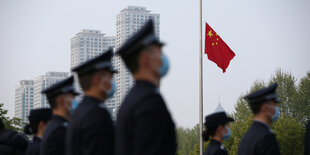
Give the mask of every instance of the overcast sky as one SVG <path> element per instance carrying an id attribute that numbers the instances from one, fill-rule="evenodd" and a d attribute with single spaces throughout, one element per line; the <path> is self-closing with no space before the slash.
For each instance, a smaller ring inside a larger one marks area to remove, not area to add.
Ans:
<path id="1" fill-rule="evenodd" d="M 177 126 L 191 127 L 199 122 L 198 112 L 199 96 L 199 0 L 83 0 L 0 0 L 0 69 L 1 75 L 0 86 L 0 102 L 5 102 L 5 108 L 9 110 L 9 116 L 14 116 L 14 102 L 15 88 L 21 80 L 32 79 L 49 71 L 64 71 L 69 72 L 70 66 L 70 39 L 82 29 L 97 29 L 108 35 L 116 35 L 116 15 L 124 8 L 129 5 L 144 6 L 153 13 L 160 13 L 160 38 L 168 44 L 164 49 L 171 62 L 171 69 L 168 76 L 163 79 L 161 90 Z M 256 79 L 268 80 L 278 67 L 290 72 L 299 79 L 304 76 L 310 69 L 310 0 L 254 0 L 250 1 L 240 0 L 203 0 L 203 18 L 220 36 L 236 54 L 225 74 L 212 62 L 204 55 L 203 61 L 204 81 L 204 116 L 214 111 L 220 99 L 222 105 L 227 112 L 233 112 L 236 101 L 240 95 L 247 91 Z"/>

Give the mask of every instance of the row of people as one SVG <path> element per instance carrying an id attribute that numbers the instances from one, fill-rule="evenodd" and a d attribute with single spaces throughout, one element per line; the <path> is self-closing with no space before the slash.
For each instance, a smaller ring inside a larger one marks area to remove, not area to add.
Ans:
<path id="1" fill-rule="evenodd" d="M 126 96 L 118 112 L 116 124 L 114 124 L 104 102 L 113 96 L 117 87 L 113 77 L 118 71 L 113 68 L 112 64 L 113 50 L 108 50 L 103 54 L 71 70 L 76 73 L 84 95 L 78 105 L 75 97 L 80 94 L 74 90 L 74 78 L 70 77 L 62 82 L 58 83 L 43 91 L 47 98 L 51 109 L 43 109 L 33 110 L 30 114 L 29 118 L 30 124 L 25 127 L 26 132 L 34 135 L 33 142 L 28 146 L 27 155 L 101 155 L 105 154 L 110 155 L 175 155 L 177 147 L 176 140 L 175 125 L 170 115 L 160 91 L 160 80 L 167 74 L 169 67 L 169 62 L 167 58 L 163 53 L 161 49 L 164 45 L 155 35 L 153 22 L 149 21 L 143 28 L 129 39 L 117 52 L 132 75 L 135 83 L 133 87 Z M 279 110 L 276 105 L 280 102 L 275 93 L 278 84 L 276 84 L 251 94 L 246 97 L 254 114 L 254 122 L 242 139 L 237 153 L 241 155 L 272 154 L 276 155 L 280 153 L 279 149 L 275 136 L 268 126 L 279 117 Z M 206 141 L 211 137 L 211 141 L 209 147 L 205 150 L 205 155 L 228 154 L 222 144 L 225 139 L 229 138 L 231 131 L 228 123 L 235 121 L 227 116 L 225 112 L 219 112 L 207 116 L 205 122 L 205 130 L 203 136 Z"/>

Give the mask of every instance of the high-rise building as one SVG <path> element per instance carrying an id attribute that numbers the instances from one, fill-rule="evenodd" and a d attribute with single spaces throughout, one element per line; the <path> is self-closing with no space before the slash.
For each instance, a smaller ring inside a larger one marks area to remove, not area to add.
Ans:
<path id="1" fill-rule="evenodd" d="M 71 68 L 73 68 L 88 60 L 93 58 L 99 55 L 104 51 L 108 50 L 110 48 L 115 48 L 116 44 L 116 37 L 112 36 L 106 36 L 103 34 L 98 30 L 91 30 L 83 29 L 83 30 L 75 35 L 71 40 Z"/>
<path id="2" fill-rule="evenodd" d="M 148 20 L 153 19 L 154 24 L 155 35 L 159 38 L 160 31 L 159 27 L 160 21 L 160 15 L 152 13 L 144 7 L 132 6 L 128 6 L 120 12 L 117 16 L 117 20 L 116 25 L 117 29 L 116 44 L 116 49 L 120 48 L 123 43 L 133 34 L 139 30 Z M 118 88 L 117 92 L 111 100 L 111 102 L 108 102 L 107 105 L 109 107 L 114 107 L 113 111 L 115 116 L 118 110 L 121 103 L 133 84 L 133 80 L 131 74 L 127 69 L 119 56 L 115 56 L 112 64 L 116 67 L 119 72 L 115 77 Z"/>
<path id="3" fill-rule="evenodd" d="M 35 78 L 33 83 L 34 91 L 33 108 L 40 108 L 49 107 L 49 105 L 45 95 L 41 93 L 44 90 L 52 85 L 69 77 L 69 73 L 65 72 L 48 72 L 46 74 Z"/>
<path id="4" fill-rule="evenodd" d="M 19 85 L 15 89 L 15 117 L 22 119 L 22 122 L 28 122 L 28 120 L 27 116 L 29 115 L 30 111 L 33 107 L 33 99 L 34 95 L 33 92 L 34 90 L 33 85 L 33 81 L 31 80 L 22 80 Z"/>

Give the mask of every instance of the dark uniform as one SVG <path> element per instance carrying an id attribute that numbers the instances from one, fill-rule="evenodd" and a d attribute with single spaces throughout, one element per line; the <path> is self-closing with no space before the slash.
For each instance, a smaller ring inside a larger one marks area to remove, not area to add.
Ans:
<path id="1" fill-rule="evenodd" d="M 33 138 L 31 143 L 29 143 L 26 153 L 26 155 L 40 155 L 40 152 L 41 138 L 37 136 L 35 132 L 39 132 L 39 124 L 41 121 L 45 123 L 46 123 L 51 119 L 52 115 L 52 110 L 48 108 L 42 108 L 38 109 L 34 109 L 30 111 L 30 115 L 28 117 L 30 124 L 26 125 L 24 129 L 24 131 L 26 134 L 33 135 Z"/>
<path id="2" fill-rule="evenodd" d="M 238 155 L 280 155 L 280 152 L 278 144 L 275 136 L 273 132 L 267 125 L 261 122 L 257 121 L 254 120 L 254 121 L 251 126 L 245 134 L 242 139 L 239 145 L 238 151 Z M 278 103 L 281 101 L 277 98 L 276 93 L 277 84 L 274 84 L 269 87 L 262 89 L 247 96 L 245 98 L 249 100 L 250 104 L 260 104 L 265 101 L 272 100 L 273 100 Z"/>
<path id="3" fill-rule="evenodd" d="M 177 146 L 176 142 L 175 125 L 172 119 L 158 88 L 153 84 L 147 81 L 137 80 L 123 102 L 118 113 L 116 128 L 116 140 L 115 147 L 116 155 L 175 155 Z M 137 54 L 144 47 L 155 45 L 162 46 L 163 44 L 158 40 L 154 34 L 154 26 L 151 20 L 146 23 L 146 25 L 123 45 L 118 52 L 118 53 L 124 61 L 133 60 L 133 56 Z"/>
<path id="4" fill-rule="evenodd" d="M 89 96 L 84 96 L 84 97 L 74 112 L 73 116 L 69 125 L 66 138 L 66 155 L 113 155 L 114 149 L 114 126 L 111 117 L 109 113 L 105 107 L 103 101 Z M 98 71 L 102 70 L 106 70 L 111 72 L 116 73 L 112 66 L 111 59 L 113 55 L 113 51 L 110 49 L 103 54 L 73 69 L 77 73 L 79 77 L 86 75 L 89 73 Z"/>
<path id="5" fill-rule="evenodd" d="M 104 107 L 102 101 L 92 97 L 85 96 L 75 111 L 71 123 L 70 121 L 70 126 L 68 130 L 67 141 L 67 150 L 66 154 L 69 155 L 113 155 L 114 133 L 114 127 L 110 116 L 108 111 Z"/>
<path id="6" fill-rule="evenodd" d="M 155 85 L 145 81 L 136 81 L 135 85 L 129 93 L 125 99 L 120 109 L 117 122 L 116 135 L 116 155 L 149 155 L 153 154 L 160 155 L 171 155 L 176 153 L 176 143 L 175 126 L 167 109 L 163 99 Z"/>
<path id="7" fill-rule="evenodd" d="M 309 120 L 306 126 L 305 140 L 304 151 L 304 155 L 310 155 L 310 120 Z"/>
<path id="8" fill-rule="evenodd" d="M 273 133 L 266 124 L 256 121 L 254 121 L 248 131 L 246 132 L 241 141 L 238 150 L 238 154 L 241 155 L 280 155 L 279 148 L 276 139 L 275 135 Z"/>
<path id="9" fill-rule="evenodd" d="M 36 136 L 33 137 L 33 141 L 31 144 L 30 142 L 26 152 L 26 155 L 40 155 L 40 150 L 41 138 L 40 138 Z"/>
<path id="10" fill-rule="evenodd" d="M 65 140 L 66 130 L 68 125 L 68 121 L 64 118 L 56 115 L 53 115 L 53 116 L 49 123 L 47 124 L 45 132 L 43 137 L 41 149 L 41 154 L 44 155 L 64 155 L 65 147 Z"/>
<path id="11" fill-rule="evenodd" d="M 204 155 L 228 155 L 228 153 L 224 147 L 224 145 L 220 142 L 212 139 L 208 147 L 204 153 Z"/>
<path id="12" fill-rule="evenodd" d="M 44 133 L 42 142 L 41 147 L 41 155 L 64 155 L 65 153 L 65 142 L 66 132 L 68 124 L 68 120 L 65 118 L 54 114 L 51 119 L 47 125 Z M 62 94 L 71 93 L 69 94 L 75 95 L 74 96 L 79 94 L 74 90 L 73 84 L 74 80 L 72 76 L 60 82 L 55 84 L 49 88 L 43 91 L 42 93 L 45 93 L 49 101 L 54 98 Z M 55 103 L 53 104 L 57 104 L 59 103 Z"/>
<path id="13" fill-rule="evenodd" d="M 5 128 L 1 129 L 0 127 L 0 155 L 24 155 L 28 145 L 28 142 L 26 138 L 17 132 L 12 130 L 4 129 Z M 1 123 L 3 125 L 1 120 L 0 124 Z"/>

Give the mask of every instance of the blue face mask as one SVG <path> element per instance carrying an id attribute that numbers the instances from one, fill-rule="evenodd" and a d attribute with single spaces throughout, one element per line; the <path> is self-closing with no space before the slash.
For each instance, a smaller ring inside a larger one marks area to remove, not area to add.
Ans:
<path id="1" fill-rule="evenodd" d="M 272 122 L 274 122 L 278 120 L 280 116 L 280 112 L 278 107 L 275 108 L 275 113 L 272 117 Z"/>
<path id="2" fill-rule="evenodd" d="M 231 129 L 229 127 L 227 134 L 224 135 L 223 140 L 226 140 L 230 138 L 231 134 Z"/>
<path id="3" fill-rule="evenodd" d="M 76 109 L 79 104 L 77 100 L 75 99 L 72 100 L 72 105 L 70 111 L 71 116 L 72 115 Z"/>
<path id="4" fill-rule="evenodd" d="M 159 71 L 160 77 L 164 77 L 168 72 L 169 68 L 169 61 L 167 57 L 163 54 L 162 54 L 161 58 L 162 62 L 162 64 L 160 68 L 159 67 Z"/>
<path id="5" fill-rule="evenodd" d="M 76 99 L 73 99 L 72 102 L 72 106 L 71 110 L 73 110 L 74 111 L 77 107 L 79 103 L 78 102 Z"/>
<path id="6" fill-rule="evenodd" d="M 116 90 L 117 87 L 115 82 L 113 79 L 111 83 L 111 88 L 107 93 L 107 98 L 111 98 L 114 94 Z"/>

